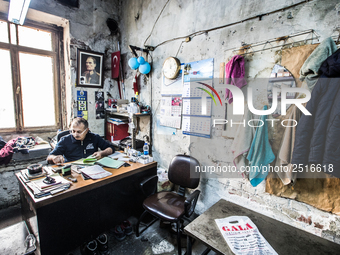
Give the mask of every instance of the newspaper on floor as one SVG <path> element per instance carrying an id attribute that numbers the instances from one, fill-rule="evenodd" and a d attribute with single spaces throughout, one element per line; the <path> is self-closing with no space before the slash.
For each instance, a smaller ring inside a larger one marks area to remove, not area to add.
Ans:
<path id="1" fill-rule="evenodd" d="M 268 255 L 270 254 L 277 255 L 276 251 L 275 251 L 262 235 L 259 231 L 256 226 L 248 217 L 244 216 L 232 216 L 227 218 L 219 219 L 215 219 L 218 228 L 222 234 L 227 243 L 229 247 L 235 255 Z"/>

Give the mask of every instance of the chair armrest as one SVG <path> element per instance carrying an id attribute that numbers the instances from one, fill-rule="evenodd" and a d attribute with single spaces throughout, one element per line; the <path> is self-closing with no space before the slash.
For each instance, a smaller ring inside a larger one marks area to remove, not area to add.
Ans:
<path id="1" fill-rule="evenodd" d="M 144 195 L 147 197 L 155 193 L 157 190 L 158 177 L 159 176 L 155 175 L 144 180 L 140 183 L 140 187 Z"/>
<path id="2" fill-rule="evenodd" d="M 184 204 L 185 210 L 185 215 L 186 217 L 190 217 L 194 211 L 200 192 L 199 190 L 196 190 L 188 196 L 187 197 Z"/>

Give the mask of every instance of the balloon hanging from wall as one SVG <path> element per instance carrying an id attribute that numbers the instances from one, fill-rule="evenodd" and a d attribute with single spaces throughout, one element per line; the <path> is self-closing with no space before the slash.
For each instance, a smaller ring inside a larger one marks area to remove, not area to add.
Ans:
<path id="1" fill-rule="evenodd" d="M 150 64 L 148 62 L 144 62 L 146 63 L 140 65 L 139 68 L 139 72 L 143 74 L 148 74 L 150 72 L 151 68 Z"/>
<path id="2" fill-rule="evenodd" d="M 147 74 L 151 71 L 151 66 L 142 56 L 138 56 L 136 50 L 139 51 L 146 52 L 148 55 L 149 51 L 150 50 L 141 48 L 135 46 L 129 45 L 129 48 L 134 56 L 135 57 L 130 58 L 128 62 L 128 66 L 129 65 L 131 69 L 136 70 L 138 69 L 139 72 L 146 75 Z"/>
<path id="3" fill-rule="evenodd" d="M 128 64 L 129 65 L 131 69 L 135 70 L 138 69 L 139 65 L 139 63 L 136 57 L 133 57 L 129 59 Z"/>

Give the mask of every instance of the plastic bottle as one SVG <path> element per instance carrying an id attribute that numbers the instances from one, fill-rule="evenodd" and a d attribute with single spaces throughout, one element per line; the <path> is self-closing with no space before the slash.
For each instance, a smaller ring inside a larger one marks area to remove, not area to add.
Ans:
<path id="1" fill-rule="evenodd" d="M 143 147 L 144 156 L 150 155 L 149 154 L 149 147 L 147 143 L 145 142 L 144 146 Z"/>

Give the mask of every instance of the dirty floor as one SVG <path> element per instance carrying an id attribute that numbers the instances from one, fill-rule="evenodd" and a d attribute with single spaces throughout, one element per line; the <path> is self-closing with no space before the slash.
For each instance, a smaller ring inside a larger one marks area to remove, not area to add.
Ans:
<path id="1" fill-rule="evenodd" d="M 157 221 L 137 238 L 134 233 L 123 240 L 119 241 L 114 237 L 113 230 L 107 232 L 109 247 L 109 254 L 116 255 L 152 255 L 156 254 L 161 255 L 177 255 L 177 246 L 176 235 L 168 228 L 160 228 L 159 220 Z M 24 242 L 26 236 L 24 223 L 21 219 L 21 210 L 20 206 L 13 206 L 6 209 L 0 210 L 0 254 L 5 255 L 17 255 L 24 254 L 25 249 Z M 201 242 L 195 242 L 193 246 L 193 255 L 202 254 L 206 248 Z M 79 246 L 77 248 L 63 255 L 81 255 Z M 186 238 L 182 238 L 182 255 L 185 254 Z M 129 218 L 130 221 L 134 226 L 138 220 L 135 218 Z M 216 255 L 212 250 L 208 255 Z M 56 239 L 56 244 L 58 243 Z"/>

